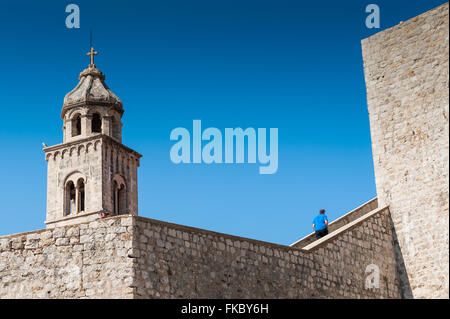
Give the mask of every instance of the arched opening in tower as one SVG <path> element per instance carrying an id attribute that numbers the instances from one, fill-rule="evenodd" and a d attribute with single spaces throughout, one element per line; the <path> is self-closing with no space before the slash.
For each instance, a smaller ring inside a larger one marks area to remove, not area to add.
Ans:
<path id="1" fill-rule="evenodd" d="M 65 210 L 64 215 L 67 216 L 72 214 L 74 210 L 75 205 L 76 193 L 74 183 L 71 181 L 69 181 L 66 186 L 65 189 Z"/>
<path id="2" fill-rule="evenodd" d="M 77 136 L 81 134 L 81 118 L 79 114 L 76 114 L 72 120 L 72 137 Z"/>
<path id="3" fill-rule="evenodd" d="M 85 189 L 84 180 L 82 179 L 81 178 L 78 182 L 77 186 L 78 196 L 78 211 L 76 212 L 83 212 L 85 209 Z"/>
<path id="4" fill-rule="evenodd" d="M 96 113 L 94 113 L 92 119 L 91 124 L 92 122 L 92 132 L 95 133 L 101 133 L 102 131 L 102 120 L 100 114 Z"/>
<path id="5" fill-rule="evenodd" d="M 114 181 L 114 214 L 117 215 L 125 214 L 127 211 L 126 212 L 127 207 L 126 202 L 126 189 L 124 184 L 118 184 L 117 181 Z"/>

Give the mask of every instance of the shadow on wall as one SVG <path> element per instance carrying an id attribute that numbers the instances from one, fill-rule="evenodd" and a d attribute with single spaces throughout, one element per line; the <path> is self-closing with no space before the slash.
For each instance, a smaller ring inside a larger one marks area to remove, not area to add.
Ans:
<path id="1" fill-rule="evenodd" d="M 399 244 L 394 225 L 391 215 L 389 213 L 389 220 L 392 228 L 392 232 L 394 241 L 394 245 L 395 255 L 397 267 L 397 271 L 400 283 L 401 295 L 402 299 L 413 299 L 412 289 L 411 289 L 402 253 Z"/>

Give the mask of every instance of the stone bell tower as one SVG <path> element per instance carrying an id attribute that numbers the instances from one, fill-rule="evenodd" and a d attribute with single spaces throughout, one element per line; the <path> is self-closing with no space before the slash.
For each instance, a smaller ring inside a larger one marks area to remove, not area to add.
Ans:
<path id="1" fill-rule="evenodd" d="M 63 143 L 44 148 L 45 158 L 48 163 L 47 182 L 47 203 L 46 226 L 50 228 L 89 221 L 98 217 L 98 213 L 105 212 L 111 215 L 129 214 L 138 215 L 137 169 L 142 155 L 122 144 L 121 130 L 122 124 L 121 119 L 124 112 L 122 102 L 108 87 L 104 81 L 106 76 L 94 65 L 94 56 L 99 54 L 92 49 L 87 54 L 92 59 L 89 67 L 80 73 L 78 85 L 65 96 L 61 116 L 63 120 Z"/>

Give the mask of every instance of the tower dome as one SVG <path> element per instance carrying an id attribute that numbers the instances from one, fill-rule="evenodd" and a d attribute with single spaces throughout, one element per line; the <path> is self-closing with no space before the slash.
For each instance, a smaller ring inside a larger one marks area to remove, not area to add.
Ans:
<path id="1" fill-rule="evenodd" d="M 65 96 L 61 116 L 63 119 L 66 111 L 73 108 L 83 106 L 103 106 L 110 107 L 116 110 L 119 114 L 123 115 L 123 103 L 108 87 L 105 83 L 105 75 L 99 70 L 98 70 L 93 62 L 93 56 L 97 54 L 92 48 L 91 52 L 87 54 L 91 56 L 91 63 L 88 68 L 82 71 L 79 76 L 79 82 L 77 86 Z"/>
<path id="2" fill-rule="evenodd" d="M 90 56 L 91 61 L 90 65 L 80 73 L 78 85 L 65 96 L 61 113 L 61 117 L 63 121 L 64 142 L 67 142 L 86 138 L 96 134 L 101 134 L 109 136 L 121 143 L 121 129 L 122 125 L 121 120 L 123 113 L 123 103 L 108 87 L 105 83 L 105 76 L 101 71 L 97 69 L 94 63 L 94 56 L 98 54 L 91 46 L 91 51 L 86 54 Z"/>

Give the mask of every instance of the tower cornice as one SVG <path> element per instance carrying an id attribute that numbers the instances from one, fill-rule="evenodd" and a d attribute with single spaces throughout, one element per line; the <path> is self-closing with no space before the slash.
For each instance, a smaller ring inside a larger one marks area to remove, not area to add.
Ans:
<path id="1" fill-rule="evenodd" d="M 141 154 L 126 146 L 118 142 L 111 137 L 103 134 L 98 134 L 96 135 L 74 141 L 55 145 L 43 148 L 43 151 L 47 154 L 55 151 L 67 149 L 77 145 L 83 144 L 100 140 L 104 142 L 112 144 L 134 155 L 139 160 L 142 156 Z"/>
<path id="2" fill-rule="evenodd" d="M 117 111 L 121 116 L 123 115 L 124 111 L 121 104 L 110 105 L 112 104 L 108 102 L 97 101 L 93 101 L 85 100 L 87 101 L 82 101 L 70 104 L 69 106 L 65 106 L 62 110 L 60 115 L 63 120 L 65 115 L 69 110 L 80 107 L 98 106 L 102 106 L 111 108 Z"/>

